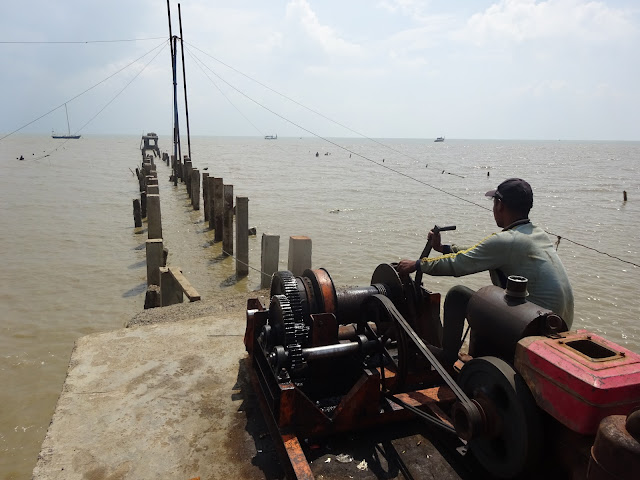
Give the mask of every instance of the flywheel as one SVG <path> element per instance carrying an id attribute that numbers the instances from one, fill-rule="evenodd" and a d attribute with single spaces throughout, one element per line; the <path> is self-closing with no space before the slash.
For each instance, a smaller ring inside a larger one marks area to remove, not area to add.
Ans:
<path id="1" fill-rule="evenodd" d="M 533 467 L 539 455 L 542 437 L 540 412 L 524 380 L 507 362 L 495 357 L 478 357 L 466 363 L 457 379 L 457 383 L 467 395 L 481 405 L 485 415 L 485 433 L 470 440 L 468 446 L 475 457 L 484 468 L 496 478 L 512 478 Z"/>

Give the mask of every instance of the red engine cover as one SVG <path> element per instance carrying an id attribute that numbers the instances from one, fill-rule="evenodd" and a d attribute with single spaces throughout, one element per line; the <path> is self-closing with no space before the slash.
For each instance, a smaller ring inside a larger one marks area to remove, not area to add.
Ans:
<path id="1" fill-rule="evenodd" d="M 612 414 L 625 415 L 640 405 L 640 356 L 616 344 L 585 330 L 564 332 L 556 338 L 534 336 L 525 338 L 519 341 L 516 349 L 515 368 L 524 378 L 539 406 L 571 430 L 583 434 L 596 434 L 601 419 Z"/>

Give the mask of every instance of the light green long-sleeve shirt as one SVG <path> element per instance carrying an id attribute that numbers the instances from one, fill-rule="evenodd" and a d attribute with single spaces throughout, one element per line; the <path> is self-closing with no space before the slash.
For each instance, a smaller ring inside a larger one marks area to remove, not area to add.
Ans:
<path id="1" fill-rule="evenodd" d="M 493 284 L 505 288 L 507 278 L 513 274 L 528 278 L 528 301 L 553 311 L 562 317 L 570 329 L 573 321 L 574 299 L 567 273 L 546 233 L 540 228 L 532 224 L 527 220 L 519 220 L 502 231 L 493 234 L 470 248 L 463 248 L 451 245 L 451 253 L 437 257 L 420 259 L 420 267 L 424 273 L 437 276 L 462 276 L 488 270 Z"/>

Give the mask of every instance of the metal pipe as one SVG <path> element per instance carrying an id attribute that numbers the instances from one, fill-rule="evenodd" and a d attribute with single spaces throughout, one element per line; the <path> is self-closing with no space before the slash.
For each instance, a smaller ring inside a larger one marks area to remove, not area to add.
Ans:
<path id="1" fill-rule="evenodd" d="M 374 286 L 367 286 L 365 287 L 355 287 L 343 290 L 337 290 L 336 295 L 337 299 L 336 316 L 339 324 L 345 324 L 360 316 L 362 302 L 368 298 L 381 292 Z"/>
<path id="2" fill-rule="evenodd" d="M 302 355 L 305 360 L 310 361 L 321 359 L 336 358 L 350 355 L 360 350 L 360 344 L 356 342 L 350 342 L 316 347 L 311 347 L 302 349 Z"/>

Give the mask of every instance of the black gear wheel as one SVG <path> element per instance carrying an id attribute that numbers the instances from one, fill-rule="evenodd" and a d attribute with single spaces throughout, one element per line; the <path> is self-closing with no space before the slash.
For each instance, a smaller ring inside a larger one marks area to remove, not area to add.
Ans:
<path id="1" fill-rule="evenodd" d="M 271 283 L 270 292 L 271 296 L 278 295 L 284 295 L 289 301 L 294 317 L 296 323 L 304 323 L 304 319 L 301 296 L 295 276 L 289 271 L 278 271 L 273 275 Z M 300 343 L 304 343 L 302 340 Z"/>
<path id="2" fill-rule="evenodd" d="M 289 372 L 292 377 L 304 367 L 305 363 L 302 354 L 302 343 L 307 337 L 308 330 L 302 321 L 297 322 L 294 315 L 291 303 L 285 295 L 275 294 L 271 299 L 269 310 L 269 320 L 271 327 L 275 332 L 274 336 L 275 342 L 281 342 L 288 355 L 288 362 L 290 366 Z"/>

